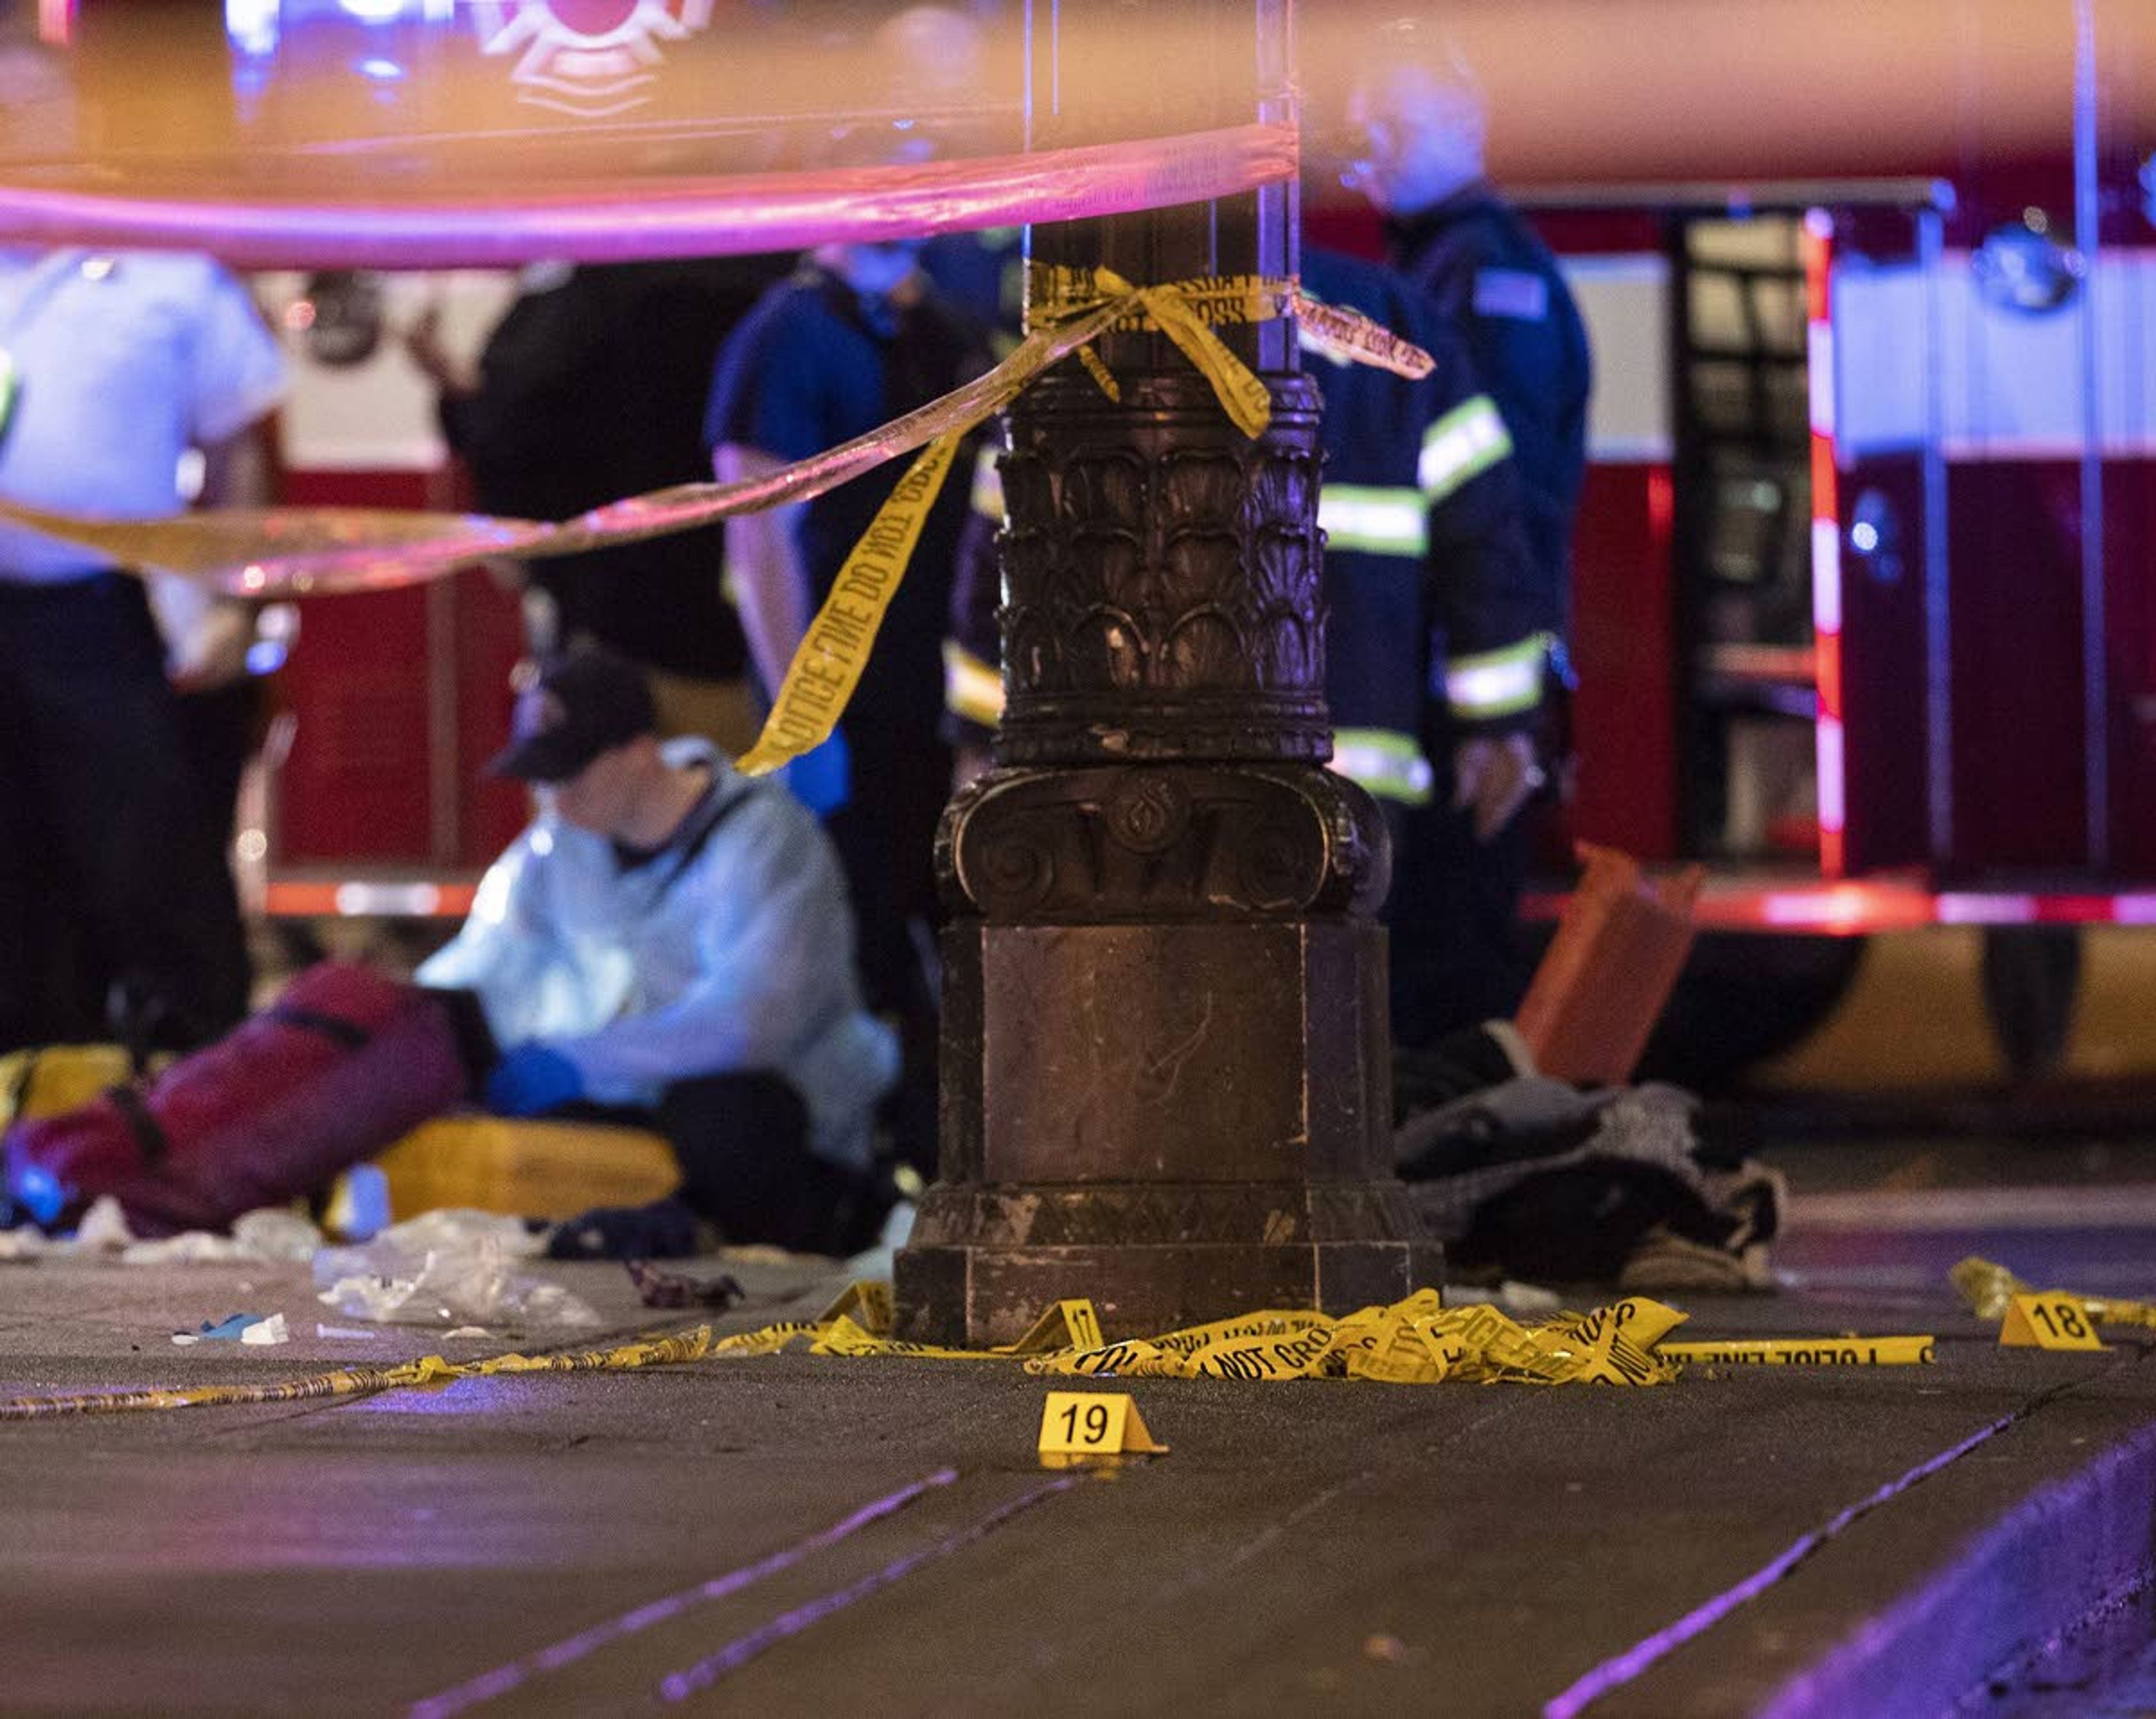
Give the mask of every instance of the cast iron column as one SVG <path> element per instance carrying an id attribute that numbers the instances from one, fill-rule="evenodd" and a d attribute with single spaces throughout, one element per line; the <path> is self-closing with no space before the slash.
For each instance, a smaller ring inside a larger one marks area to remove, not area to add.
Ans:
<path id="1" fill-rule="evenodd" d="M 902 1331 L 911 1337 L 978 1343 L 1009 1340 L 1059 1297 L 1091 1297 L 1111 1335 L 1137 1335 L 1270 1306 L 1349 1309 L 1437 1281 L 1442 1261 L 1392 1173 L 1384 934 L 1374 921 L 1389 863 L 1381 814 L 1360 788 L 1331 771 L 1319 585 L 1317 391 L 1298 369 L 1291 323 L 1223 331 L 1270 387 L 1272 427 L 1254 443 L 1227 419 L 1206 382 L 1163 336 L 1132 331 L 1098 343 L 1122 392 L 1113 402 L 1075 361 L 1043 379 L 1011 409 L 1002 621 L 1006 710 L 990 772 L 952 802 L 940 831 L 937 865 L 955 919 L 944 940 L 941 1167 L 896 1270 Z M 1135 137 L 1284 116 L 1290 0 L 1096 0 L 1081 22 L 1127 45 L 1112 63 L 1037 31 L 1038 141 L 1083 141 L 1105 126 Z M 1032 231 L 1034 263 L 1109 268 L 1137 284 L 1295 270 L 1294 188 L 1283 185 L 1233 200 Z M 1215 74 L 1194 100 L 1190 43 Z"/>

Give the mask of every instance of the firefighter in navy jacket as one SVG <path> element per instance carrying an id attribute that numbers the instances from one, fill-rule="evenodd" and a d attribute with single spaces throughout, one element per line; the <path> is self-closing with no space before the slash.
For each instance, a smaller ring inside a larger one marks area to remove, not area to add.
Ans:
<path id="1" fill-rule="evenodd" d="M 1484 175 L 1485 110 L 1479 89 L 1442 38 L 1414 20 L 1389 23 L 1349 100 L 1348 124 L 1361 144 L 1344 177 L 1384 215 L 1393 264 L 1429 294 L 1467 341 L 1476 371 L 1506 421 L 1527 501 L 1529 539 L 1543 587 L 1541 625 L 1561 638 L 1567 629 L 1572 533 L 1584 480 L 1591 361 L 1584 322 L 1550 250 Z"/>
<path id="2" fill-rule="evenodd" d="M 1520 963 L 1512 946 L 1524 858 L 1516 815 L 1540 779 L 1532 736 L 1542 694 L 1545 611 L 1524 533 L 1522 497 L 1507 434 L 1494 403 L 1478 386 L 1464 346 L 1424 295 L 1379 264 L 1307 252 L 1301 280 L 1312 296 L 1362 313 L 1432 352 L 1434 372 L 1415 382 L 1312 351 L 1304 359 L 1323 393 L 1324 473 L 1318 519 L 1326 533 L 1327 695 L 1336 727 L 1334 766 L 1361 783 L 1383 806 L 1394 843 L 1394 885 L 1384 911 L 1392 932 L 1394 1031 L 1407 1043 L 1511 1008 Z M 976 523 L 963 558 L 946 683 L 948 709 L 978 736 L 1000 713 L 993 534 L 1004 511 L 992 455 L 984 459 L 975 486 Z"/>

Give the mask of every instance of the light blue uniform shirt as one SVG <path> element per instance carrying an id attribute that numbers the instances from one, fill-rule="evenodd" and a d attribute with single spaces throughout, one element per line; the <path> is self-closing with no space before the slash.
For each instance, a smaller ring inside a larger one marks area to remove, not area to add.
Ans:
<path id="1" fill-rule="evenodd" d="M 0 497 L 42 509 L 107 519 L 153 519 L 180 509 L 179 463 L 185 450 L 226 440 L 270 410 L 285 393 L 286 370 L 283 352 L 241 283 L 212 259 L 187 254 L 0 248 L 0 343 L 13 357 L 20 392 L 12 422 L 0 441 Z M 0 579 L 39 583 L 82 577 L 107 566 L 96 554 L 0 524 Z"/>
<path id="2" fill-rule="evenodd" d="M 708 767 L 724 803 L 747 796 L 684 865 L 676 849 L 624 870 L 611 840 L 543 813 L 489 870 L 459 936 L 418 968 L 422 983 L 475 991 L 500 1044 L 542 1040 L 576 1065 L 588 1097 L 601 1103 L 651 1106 L 670 1084 L 708 1073 L 770 1071 L 787 1078 L 808 1109 L 813 1149 L 834 1162 L 865 1167 L 870 1157 L 873 1106 L 896 1080 L 899 1049 L 892 1030 L 862 1009 L 855 969 L 852 914 L 835 858 L 815 818 L 781 788 L 740 777 L 706 741 L 684 737 L 663 747 L 670 764 Z"/>

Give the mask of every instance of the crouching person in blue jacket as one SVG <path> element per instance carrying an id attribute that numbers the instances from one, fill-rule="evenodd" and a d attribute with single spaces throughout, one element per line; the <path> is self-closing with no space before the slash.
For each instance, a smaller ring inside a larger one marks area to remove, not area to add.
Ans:
<path id="1" fill-rule="evenodd" d="M 588 1214 L 557 1232 L 556 1253 L 663 1254 L 691 1250 L 700 1219 L 728 1240 L 843 1254 L 872 1242 L 882 1210 L 871 1179 L 873 1111 L 897 1076 L 896 1035 L 861 1007 L 851 913 L 839 866 L 815 818 L 778 783 L 742 777 L 707 741 L 657 738 L 654 706 L 639 670 L 613 653 L 586 647 L 547 661 L 518 698 L 511 744 L 488 769 L 535 784 L 539 814 L 488 871 L 459 935 L 418 969 L 422 984 L 473 993 L 500 1052 L 483 1084 L 489 1109 L 511 1117 L 569 1115 L 639 1122 L 666 1137 L 680 1165 L 680 1192 L 656 1207 Z"/>

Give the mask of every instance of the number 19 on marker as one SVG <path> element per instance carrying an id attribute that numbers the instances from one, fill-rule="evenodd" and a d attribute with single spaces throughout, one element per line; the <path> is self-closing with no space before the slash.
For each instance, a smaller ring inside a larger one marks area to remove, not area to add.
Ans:
<path id="1" fill-rule="evenodd" d="M 1163 1455 L 1168 1448 L 1154 1441 L 1128 1393 L 1050 1392 L 1045 1401 L 1038 1443 L 1039 1454 L 1045 1467 L 1065 1467 L 1086 1461 L 1139 1454 Z"/>

